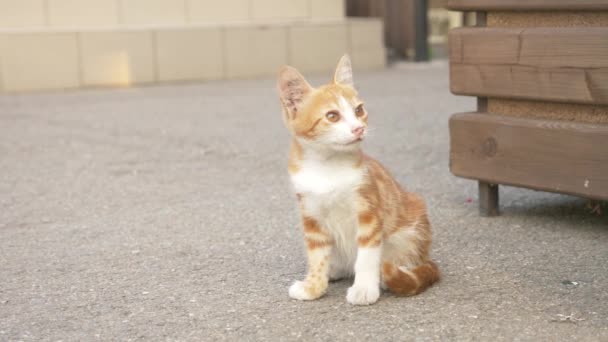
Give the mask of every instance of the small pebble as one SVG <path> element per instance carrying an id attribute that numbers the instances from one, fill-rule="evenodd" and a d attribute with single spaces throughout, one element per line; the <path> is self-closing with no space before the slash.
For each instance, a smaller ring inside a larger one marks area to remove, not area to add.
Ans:
<path id="1" fill-rule="evenodd" d="M 561 283 L 564 285 L 569 286 L 575 286 L 579 285 L 579 283 L 575 281 L 565 280 L 564 279 Z"/>

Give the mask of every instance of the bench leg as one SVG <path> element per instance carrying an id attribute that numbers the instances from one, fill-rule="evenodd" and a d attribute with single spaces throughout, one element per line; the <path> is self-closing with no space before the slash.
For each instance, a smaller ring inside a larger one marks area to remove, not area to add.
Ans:
<path id="1" fill-rule="evenodd" d="M 479 196 L 479 207 L 480 215 L 489 217 L 493 216 L 497 216 L 499 213 L 498 207 L 499 199 L 499 192 L 498 185 L 480 181 L 478 182 Z"/>

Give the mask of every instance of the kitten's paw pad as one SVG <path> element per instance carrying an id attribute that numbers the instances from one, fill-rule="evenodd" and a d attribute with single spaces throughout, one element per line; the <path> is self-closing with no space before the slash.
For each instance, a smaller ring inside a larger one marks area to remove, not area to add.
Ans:
<path id="1" fill-rule="evenodd" d="M 380 295 L 380 290 L 378 286 L 357 286 L 353 285 L 348 289 L 347 296 L 347 300 L 350 304 L 357 305 L 367 305 L 374 304 L 378 299 Z"/>
<path id="2" fill-rule="evenodd" d="M 301 300 L 313 300 L 317 298 L 319 298 L 310 294 L 310 292 L 307 288 L 306 283 L 302 281 L 296 281 L 289 289 L 289 296 L 294 299 Z"/>

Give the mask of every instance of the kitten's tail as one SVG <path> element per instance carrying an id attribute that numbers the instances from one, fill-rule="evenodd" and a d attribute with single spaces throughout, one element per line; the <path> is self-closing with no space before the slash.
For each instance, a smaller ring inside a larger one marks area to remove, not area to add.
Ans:
<path id="1" fill-rule="evenodd" d="M 385 262 L 383 265 L 383 279 L 384 283 L 391 291 L 397 295 L 409 296 L 419 294 L 425 290 L 440 279 L 440 272 L 435 262 L 428 260 L 428 261 L 412 269 L 406 269 L 405 267 L 401 267 L 389 262 Z"/>

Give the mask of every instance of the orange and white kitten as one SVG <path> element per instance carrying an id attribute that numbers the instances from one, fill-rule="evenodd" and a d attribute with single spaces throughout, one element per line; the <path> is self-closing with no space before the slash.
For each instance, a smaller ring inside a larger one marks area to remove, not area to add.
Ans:
<path id="1" fill-rule="evenodd" d="M 307 248 L 308 270 L 305 280 L 295 282 L 289 289 L 290 297 L 300 300 L 314 300 L 325 294 L 329 281 L 354 275 L 354 284 L 348 289 L 346 300 L 353 305 L 370 305 L 378 300 L 381 287 L 400 295 L 414 295 L 423 291 L 439 279 L 439 269 L 429 257 L 431 241 L 431 229 L 424 202 L 418 195 L 405 191 L 381 164 L 361 152 L 360 144 L 367 134 L 368 113 L 354 88 L 350 58 L 345 55 L 339 62 L 332 83 L 313 89 L 296 69 L 285 65 L 278 75 L 278 87 L 285 123 L 292 135 L 288 169 L 299 203 L 305 240 Z"/>

